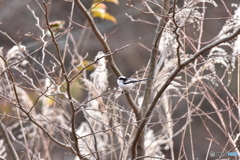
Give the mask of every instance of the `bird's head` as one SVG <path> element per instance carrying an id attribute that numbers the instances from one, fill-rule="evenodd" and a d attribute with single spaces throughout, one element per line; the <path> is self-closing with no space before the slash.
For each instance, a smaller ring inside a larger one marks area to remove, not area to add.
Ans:
<path id="1" fill-rule="evenodd" d="M 119 78 L 118 76 L 118 80 L 122 81 L 126 81 L 128 79 L 124 76 L 120 76 Z"/>

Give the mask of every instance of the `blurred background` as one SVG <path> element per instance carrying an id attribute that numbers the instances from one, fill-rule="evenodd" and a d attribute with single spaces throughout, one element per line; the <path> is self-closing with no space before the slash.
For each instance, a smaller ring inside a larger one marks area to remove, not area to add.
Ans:
<path id="1" fill-rule="evenodd" d="M 135 45 L 120 51 L 114 56 L 116 62 L 123 74 L 130 77 L 133 74 L 143 66 L 146 66 L 150 52 L 139 45 L 140 43 L 151 49 L 151 47 L 156 27 L 157 20 L 151 15 L 142 13 L 126 6 L 126 1 L 120 1 L 119 6 L 112 3 L 105 3 L 107 6 L 107 12 L 114 16 L 117 20 L 117 24 L 115 24 L 111 21 L 95 18 L 95 22 L 102 33 L 107 35 L 112 34 L 107 38 L 112 51 L 134 42 Z M 20 1 L 14 0 L 9 1 L 1 0 L 0 5 L 1 12 L 0 17 L 0 22 L 2 22 L 0 29 L 8 34 L 12 39 L 25 45 L 30 52 L 36 49 L 40 45 L 30 37 L 24 35 L 27 33 L 34 33 L 35 37 L 37 37 L 41 34 L 39 29 L 36 26 L 36 21 L 27 7 L 28 4 L 32 10 L 33 9 L 39 18 L 43 28 L 44 28 L 45 22 L 44 14 L 36 2 L 31 0 L 24 0 Z M 49 6 L 50 10 L 49 17 L 50 21 L 61 20 L 65 20 L 65 27 L 68 26 L 71 7 L 71 3 L 61 0 L 50 0 L 51 5 Z M 103 50 L 102 46 L 96 38 L 91 30 L 88 37 L 86 34 L 83 38 L 83 46 L 79 46 L 78 50 L 81 55 L 89 54 L 90 61 L 95 56 L 98 51 Z M 218 34 L 226 20 L 212 20 L 210 21 L 205 21 L 203 37 L 203 41 L 208 41 Z M 210 4 L 206 3 L 207 10 L 206 11 L 206 18 L 226 17 L 229 16 L 221 2 L 216 8 Z M 82 25 L 86 24 L 86 19 L 79 9 L 75 5 L 73 20 L 74 21 Z M 1 46 L 3 46 L 6 51 L 12 47 L 13 43 L 5 36 L 1 34 L 0 36 Z M 79 38 L 82 28 L 74 24 L 73 25 L 72 34 L 76 40 Z M 141 18 L 140 19 L 151 22 L 152 25 L 140 22 L 132 22 L 125 14 L 131 15 L 135 19 Z M 232 14 L 234 9 L 230 7 L 232 3 L 239 3 L 238 0 L 225 1 L 226 6 Z M 92 1 L 86 0 L 82 0 L 87 9 L 91 7 Z M 136 0 L 132 0 L 132 4 L 140 8 L 145 8 Z M 60 46 L 64 44 L 64 36 L 59 40 Z M 192 34 L 193 30 L 189 30 L 187 34 Z M 179 3 L 181 7 L 181 1 Z"/>
<path id="2" fill-rule="evenodd" d="M 115 62 L 123 74 L 128 77 L 132 75 L 139 70 L 146 66 L 150 56 L 150 52 L 147 48 L 151 49 L 157 21 L 151 14 L 144 14 L 130 7 L 126 6 L 126 1 L 122 0 L 118 5 L 111 3 L 105 3 L 107 6 L 107 12 L 114 16 L 117 20 L 116 24 L 111 21 L 95 18 L 95 21 L 102 34 L 110 35 L 107 40 L 112 51 L 120 48 L 128 44 L 134 43 L 134 45 L 118 52 L 114 56 Z M 45 18 L 43 13 L 36 1 L 30 0 L 9 0 L 0 0 L 0 30 L 7 33 L 13 40 L 26 46 L 28 51 L 31 52 L 41 46 L 41 43 L 24 34 L 33 33 L 35 37 L 39 37 L 42 34 L 36 25 L 36 21 L 27 6 L 28 4 L 39 18 L 43 29 L 45 25 Z M 91 30 L 87 30 L 87 34 L 80 38 L 83 28 L 73 23 L 72 34 L 76 41 L 82 38 L 82 42 L 78 49 L 78 53 L 84 57 L 88 53 L 87 61 L 88 60 L 92 61 L 98 52 L 104 50 L 102 46 Z M 49 13 L 49 17 L 50 21 L 61 20 L 65 21 L 65 27 L 68 26 L 71 7 L 71 3 L 63 0 L 50 0 Z M 227 5 L 225 6 L 218 0 L 216 0 L 219 6 L 215 7 L 210 4 L 206 4 L 206 18 L 210 18 L 229 17 L 225 7 L 227 7 L 230 13 L 234 13 L 234 8 L 230 7 L 232 3 L 240 4 L 239 0 L 233 0 L 223 1 Z M 223 19 L 213 20 L 205 21 L 203 33 L 203 42 L 206 42 L 217 36 L 226 20 Z M 52 159 L 72 159 L 71 155 L 60 147 L 55 147 L 53 151 L 54 153 Z M 86 20 L 82 12 L 75 6 L 73 17 L 73 21 L 82 25 L 86 25 Z M 0 46 L 4 47 L 4 54 L 14 45 L 7 37 L 0 33 Z M 232 79 L 232 83 L 228 87 L 233 95 L 237 95 L 237 90 L 236 86 L 237 82 L 237 70 L 235 70 Z M 116 81 L 116 77 L 108 66 L 109 70 L 109 80 L 110 88 L 117 87 Z M 202 137 L 195 137 L 201 139 L 196 143 L 202 143 L 202 146 L 208 147 L 207 141 L 203 133 Z M 140 19 L 151 22 L 151 24 L 140 22 L 132 22 L 130 18 L 126 14 L 130 15 L 135 19 L 141 18 Z M 61 49 L 63 50 L 65 44 L 66 34 L 58 40 Z M 139 8 L 144 8 L 139 0 L 132 0 L 131 3 Z M 90 8 L 93 1 L 86 0 L 82 0 L 86 8 Z M 55 48 L 52 44 L 46 48 L 53 54 L 55 54 Z M 201 157 L 207 153 L 199 148 L 200 151 L 196 154 L 196 157 Z M 190 35 L 194 35 L 194 28 L 190 28 L 186 32 Z M 201 128 L 195 127 L 193 132 L 201 132 Z M 175 146 L 177 150 L 180 139 L 176 139 Z M 223 74 L 221 66 L 219 66 L 219 75 Z M 198 120 L 193 122 L 193 126 L 198 126 Z M 220 138 L 224 135 L 219 134 L 219 141 L 226 141 Z M 124 105 L 125 97 L 121 97 L 120 100 L 122 100 Z M 191 50 L 187 50 L 188 54 L 193 54 Z M 187 111 L 179 109 L 179 113 Z M 175 113 L 174 117 L 179 117 L 179 115 Z M 180 0 L 179 5 L 181 7 L 182 1 Z M 205 109 L 208 110 L 206 103 Z M 220 94 L 223 98 L 226 96 Z M 42 4 L 41 0 L 38 3 Z"/>

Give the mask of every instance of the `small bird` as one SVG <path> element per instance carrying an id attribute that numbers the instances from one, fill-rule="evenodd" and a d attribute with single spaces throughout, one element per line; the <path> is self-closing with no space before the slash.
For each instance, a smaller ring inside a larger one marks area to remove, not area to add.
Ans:
<path id="1" fill-rule="evenodd" d="M 124 76 L 119 76 L 117 80 L 118 86 L 124 90 L 129 91 L 134 87 L 136 83 L 143 81 L 149 80 L 151 79 L 142 79 L 140 80 L 131 78 L 127 78 Z"/>

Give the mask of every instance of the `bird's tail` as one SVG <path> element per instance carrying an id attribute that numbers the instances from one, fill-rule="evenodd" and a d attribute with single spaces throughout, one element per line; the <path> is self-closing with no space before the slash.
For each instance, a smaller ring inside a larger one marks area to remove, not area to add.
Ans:
<path id="1" fill-rule="evenodd" d="M 154 78 L 145 78 L 147 79 L 136 80 L 132 80 L 128 82 L 124 82 L 124 84 L 128 84 L 138 82 L 149 80 Z"/>
<path id="2" fill-rule="evenodd" d="M 137 80 L 134 82 L 139 82 L 148 80 L 152 80 L 154 78 L 144 78 L 146 79 Z"/>

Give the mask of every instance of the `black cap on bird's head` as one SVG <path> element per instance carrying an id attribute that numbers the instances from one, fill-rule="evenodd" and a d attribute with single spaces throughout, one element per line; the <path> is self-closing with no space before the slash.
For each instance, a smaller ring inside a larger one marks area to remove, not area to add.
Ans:
<path id="1" fill-rule="evenodd" d="M 128 79 L 124 76 L 121 76 L 117 79 L 125 81 Z"/>

